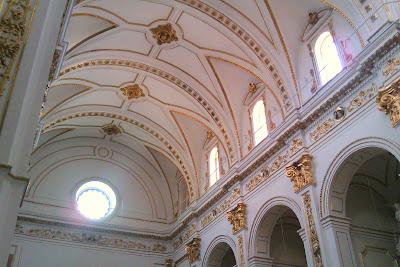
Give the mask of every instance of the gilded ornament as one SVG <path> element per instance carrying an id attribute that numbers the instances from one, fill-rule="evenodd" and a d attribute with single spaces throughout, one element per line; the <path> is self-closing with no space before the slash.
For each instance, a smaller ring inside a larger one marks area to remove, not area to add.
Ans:
<path id="1" fill-rule="evenodd" d="M 377 98 L 377 102 L 379 110 L 384 112 L 389 115 L 391 122 L 393 127 L 395 127 L 399 124 L 400 120 L 400 79 L 385 89 L 379 92 Z"/>
<path id="2" fill-rule="evenodd" d="M 199 238 L 193 238 L 190 242 L 186 244 L 186 251 L 190 263 L 194 263 L 196 261 L 200 259 L 200 247 L 201 239 Z"/>
<path id="3" fill-rule="evenodd" d="M 119 126 L 116 125 L 112 123 L 104 125 L 101 128 L 104 134 L 108 135 L 109 136 L 121 134 L 123 131 L 123 129 Z"/>
<path id="4" fill-rule="evenodd" d="M 165 267 L 173 267 L 173 260 L 171 259 L 166 259 L 165 262 Z"/>
<path id="5" fill-rule="evenodd" d="M 299 160 L 295 162 L 291 165 L 286 167 L 286 174 L 292 182 L 294 189 L 295 193 L 299 191 L 308 185 L 309 185 L 314 182 L 313 181 L 312 172 L 312 156 L 309 154 L 303 154 Z"/>
<path id="6" fill-rule="evenodd" d="M 400 64 L 400 58 L 391 58 L 393 59 L 389 59 L 383 70 L 383 74 L 385 77 L 389 76 L 395 72 Z"/>
<path id="7" fill-rule="evenodd" d="M 121 88 L 120 90 L 124 96 L 125 96 L 129 99 L 127 100 L 137 99 L 145 96 L 143 89 L 137 84 L 132 84 L 134 85 L 129 85 Z"/>
<path id="8" fill-rule="evenodd" d="M 291 155 L 295 154 L 298 151 L 303 147 L 303 140 L 300 138 L 296 138 L 298 139 L 293 139 L 291 143 L 290 150 Z"/>
<path id="9" fill-rule="evenodd" d="M 232 226 L 232 230 L 233 234 L 235 234 L 243 229 L 245 229 L 247 224 L 246 208 L 246 204 L 242 202 L 239 202 L 235 208 L 227 212 L 227 220 L 229 221 Z"/>
<path id="10" fill-rule="evenodd" d="M 244 247 L 244 240 L 243 236 L 239 236 L 238 239 L 238 245 L 239 255 L 240 263 L 240 267 L 244 267 L 245 262 Z"/>
<path id="11" fill-rule="evenodd" d="M 4 84 L 5 82 L 10 79 L 10 75 L 14 67 L 14 64 L 21 49 L 24 44 L 24 39 L 27 26 L 26 23 L 30 6 L 28 0 L 13 0 L 2 4 L 7 6 L 0 20 L 0 96 L 3 96 Z"/>
<path id="12" fill-rule="evenodd" d="M 176 33 L 176 31 L 175 31 L 170 23 L 168 23 L 166 24 L 157 26 L 157 27 L 150 29 L 153 35 L 153 38 L 157 40 L 157 44 L 160 45 L 164 44 L 168 44 L 170 43 L 178 40 Z"/>
<path id="13" fill-rule="evenodd" d="M 256 84 L 254 83 L 250 83 L 248 88 L 248 92 L 252 94 L 254 94 L 257 90 Z"/>
<path id="14" fill-rule="evenodd" d="M 312 213 L 311 200 L 309 193 L 307 193 L 303 195 L 303 202 L 305 207 L 306 217 L 308 222 L 309 234 L 309 235 L 311 239 L 311 243 L 314 261 L 315 261 L 315 266 L 318 267 L 323 267 L 323 263 L 322 261 L 320 245 L 318 237 L 316 230 L 315 224 Z"/>

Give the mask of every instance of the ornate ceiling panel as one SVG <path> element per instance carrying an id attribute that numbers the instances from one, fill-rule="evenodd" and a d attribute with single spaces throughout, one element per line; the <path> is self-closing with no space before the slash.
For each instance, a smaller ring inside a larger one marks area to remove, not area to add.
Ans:
<path id="1" fill-rule="evenodd" d="M 42 119 L 43 129 L 39 144 L 34 153 L 34 163 L 31 172 L 39 177 L 28 194 L 33 205 L 37 205 L 36 211 L 45 213 L 46 199 L 52 199 L 60 204 L 61 209 L 71 208 L 66 195 L 61 195 L 59 200 L 49 192 L 51 186 L 64 179 L 74 183 L 89 176 L 98 176 L 116 180 L 123 188 L 121 195 L 127 198 L 119 218 L 112 219 L 110 224 L 122 225 L 128 221 L 132 228 L 145 226 L 137 220 L 168 224 L 173 222 L 180 208 L 178 187 L 183 178 L 188 201 L 195 201 L 200 195 L 204 184 L 207 135 L 211 132 L 222 151 L 223 167 L 225 171 L 248 154 L 248 130 L 250 126 L 248 108 L 249 83 L 256 83 L 263 93 L 272 130 L 285 119 L 298 103 L 296 87 L 276 26 L 265 1 L 213 1 L 181 0 L 177 1 L 87 0 L 75 5 L 65 40 L 69 44 L 58 78 L 50 83 Z M 138 195 L 146 204 L 139 208 L 135 203 L 136 199 L 129 195 L 129 190 L 139 190 Z M 97 152 L 100 146 L 111 153 L 103 157 Z M 48 157 L 47 153 L 54 153 L 54 157 Z M 79 158 L 86 163 L 76 163 Z M 114 171 L 118 177 L 112 179 Z M 73 188 L 72 183 L 64 186 Z M 90 169 L 97 169 L 90 175 Z"/>

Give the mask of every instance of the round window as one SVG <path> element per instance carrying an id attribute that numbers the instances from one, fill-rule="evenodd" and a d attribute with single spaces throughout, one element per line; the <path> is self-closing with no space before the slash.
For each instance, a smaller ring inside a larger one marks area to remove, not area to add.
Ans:
<path id="1" fill-rule="evenodd" d="M 85 183 L 79 187 L 76 193 L 76 200 L 77 208 L 82 215 L 90 219 L 94 220 L 98 220 L 106 217 L 111 214 L 114 210 L 116 205 L 116 196 L 114 192 L 110 186 L 103 182 L 97 181 L 90 181 Z"/>

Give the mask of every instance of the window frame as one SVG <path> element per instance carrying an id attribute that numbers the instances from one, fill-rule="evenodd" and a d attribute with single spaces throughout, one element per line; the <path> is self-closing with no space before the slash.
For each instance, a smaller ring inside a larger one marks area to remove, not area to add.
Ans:
<path id="1" fill-rule="evenodd" d="M 214 142 L 207 151 L 206 155 L 207 157 L 207 165 L 206 163 L 207 172 L 208 188 L 212 187 L 214 185 L 220 180 L 221 176 L 221 163 L 220 150 L 219 146 L 217 142 Z M 210 162 L 211 152 L 216 148 L 217 150 L 217 168 L 216 172 L 217 176 L 215 181 L 212 185 L 211 182 L 211 169 Z"/>
<path id="2" fill-rule="evenodd" d="M 256 147 L 257 145 L 261 143 L 268 137 L 270 133 L 269 128 L 268 118 L 267 113 L 265 96 L 264 95 L 260 95 L 253 100 L 249 108 L 248 113 L 249 111 L 250 128 L 251 136 L 250 141 L 251 139 L 251 144 L 252 148 Z M 253 112 L 256 105 L 259 101 L 262 101 L 264 108 L 265 126 L 267 130 L 267 135 L 261 140 L 256 144 L 254 127 Z"/>
<path id="3" fill-rule="evenodd" d="M 307 46 L 309 50 L 315 75 L 314 76 L 317 81 L 318 86 L 317 90 L 323 87 L 327 84 L 343 71 L 346 67 L 346 64 L 341 46 L 338 43 L 335 32 L 333 28 L 332 22 L 332 18 L 331 18 L 321 26 L 313 35 Z M 331 36 L 337 52 L 338 56 L 342 69 L 333 77 L 329 80 L 324 83 L 322 81 L 317 59 L 316 56 L 315 46 L 317 41 L 321 35 L 327 31 Z"/>

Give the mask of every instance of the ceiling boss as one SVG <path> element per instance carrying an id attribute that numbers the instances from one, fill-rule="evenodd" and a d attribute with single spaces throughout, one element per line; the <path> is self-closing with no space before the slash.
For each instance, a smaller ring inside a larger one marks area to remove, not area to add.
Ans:
<path id="1" fill-rule="evenodd" d="M 166 44 L 170 44 L 170 43 L 178 40 L 178 38 L 175 30 L 170 23 L 168 23 L 166 24 L 157 26 L 157 27 L 150 29 L 150 30 L 152 33 L 153 38 L 157 40 L 157 44 L 160 45 Z"/>

